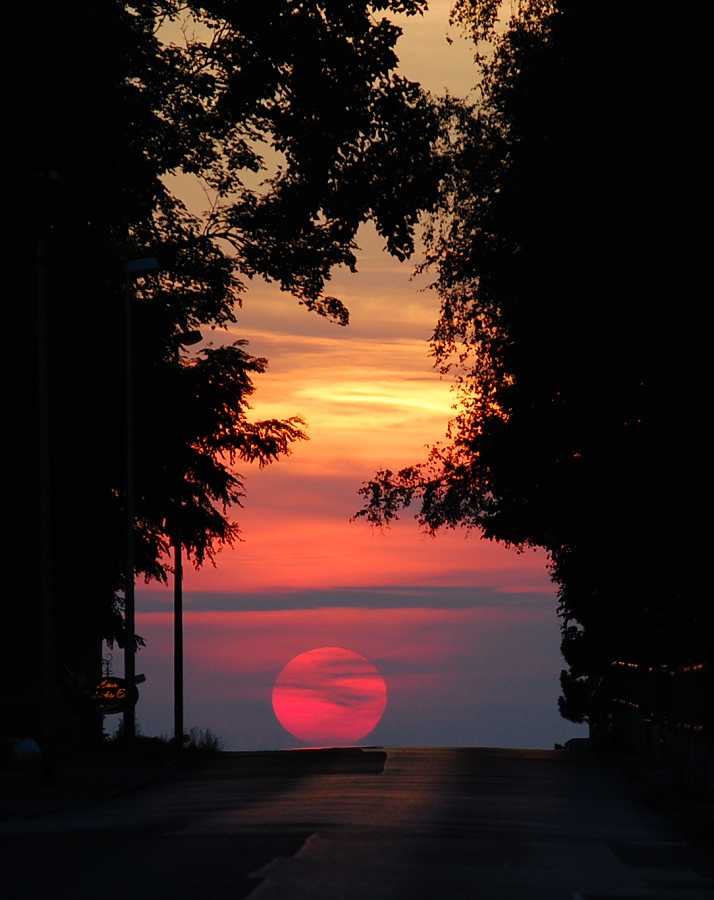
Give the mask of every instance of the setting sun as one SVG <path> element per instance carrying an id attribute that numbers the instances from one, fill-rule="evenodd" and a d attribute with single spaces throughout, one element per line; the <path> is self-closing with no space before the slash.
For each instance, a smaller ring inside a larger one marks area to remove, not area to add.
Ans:
<path id="1" fill-rule="evenodd" d="M 354 743 L 369 734 L 380 720 L 386 706 L 387 692 L 385 683 L 378 671 L 367 659 L 355 652 L 336 647 L 324 647 L 301 654 L 290 661 L 279 674 L 274 686 L 272 698 L 275 715 L 286 730 L 302 741 L 315 744 L 337 744 Z"/>

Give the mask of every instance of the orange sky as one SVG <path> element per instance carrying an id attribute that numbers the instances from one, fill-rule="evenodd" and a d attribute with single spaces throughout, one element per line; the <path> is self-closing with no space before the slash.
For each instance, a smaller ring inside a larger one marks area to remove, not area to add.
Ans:
<path id="1" fill-rule="evenodd" d="M 444 533 L 435 540 L 421 535 L 411 515 L 382 535 L 361 521 L 349 522 L 361 505 L 357 490 L 380 466 L 399 467 L 425 458 L 425 445 L 443 440 L 454 400 L 448 379 L 441 379 L 433 369 L 428 342 L 438 311 L 438 297 L 425 287 L 427 279 L 411 280 L 413 263 L 401 264 L 384 254 L 373 229 L 364 228 L 360 234 L 361 254 L 358 275 L 338 272 L 329 288 L 349 304 L 352 324 L 343 329 L 303 309 L 290 297 L 262 282 L 251 286 L 236 324 L 227 336 L 210 336 L 215 341 L 248 338 L 250 352 L 270 359 L 269 371 L 256 379 L 257 389 L 253 403 L 255 418 L 301 415 L 307 420 L 310 440 L 296 446 L 291 457 L 265 469 L 243 467 L 247 493 L 244 509 L 236 511 L 244 542 L 219 554 L 217 567 L 186 571 L 186 590 L 250 591 L 388 584 L 482 584 L 549 589 L 543 554 L 520 555 L 461 531 Z"/>
<path id="2" fill-rule="evenodd" d="M 305 416 L 311 441 L 298 445 L 291 457 L 265 469 L 242 468 L 246 489 L 245 509 L 234 511 L 245 541 L 217 555 L 217 566 L 185 571 L 187 723 L 209 726 L 227 739 L 228 749 L 295 746 L 295 741 L 275 720 L 269 699 L 277 673 L 296 655 L 322 646 L 340 646 L 371 659 L 388 682 L 389 705 L 370 742 L 547 746 L 576 732 L 558 716 L 556 705 L 561 660 L 555 598 L 542 552 L 519 554 L 460 531 L 425 538 L 409 515 L 384 535 L 349 519 L 361 505 L 356 489 L 380 467 L 395 468 L 424 459 L 424 446 L 442 439 L 452 411 L 450 385 L 432 369 L 428 341 L 436 320 L 439 299 L 427 288 L 428 278 L 412 279 L 415 260 L 401 264 L 384 253 L 372 227 L 359 231 L 358 275 L 337 271 L 329 291 L 347 303 L 352 323 L 344 329 L 304 310 L 295 300 L 260 280 L 251 284 L 230 334 L 210 333 L 213 342 L 247 338 L 249 352 L 270 359 L 268 372 L 256 379 L 255 418 Z M 403 22 L 406 34 L 398 46 L 404 74 L 436 92 L 466 93 L 475 78 L 470 46 L 451 28 L 452 45 L 446 41 L 448 2 L 436 2 L 425 18 Z M 138 630 L 148 641 L 136 664 L 147 676 L 138 715 L 147 733 L 171 730 L 171 592 L 165 587 L 137 585 Z M 193 184 L 182 183 L 182 192 L 194 207 L 202 201 Z"/>
<path id="3" fill-rule="evenodd" d="M 350 308 L 351 324 L 343 329 L 306 310 L 292 298 L 259 278 L 250 283 L 236 324 L 228 333 L 208 332 L 213 343 L 246 338 L 249 352 L 269 358 L 269 371 L 256 379 L 255 418 L 288 417 L 299 413 L 307 420 L 310 441 L 296 446 L 292 456 L 263 471 L 243 467 L 247 492 L 244 510 L 234 511 L 245 541 L 219 554 L 217 567 L 185 572 L 186 591 L 278 591 L 358 585 L 497 585 L 502 589 L 550 590 L 542 554 L 521 556 L 462 532 L 441 534 L 436 541 L 423 537 L 410 517 L 385 534 L 377 534 L 361 521 L 349 522 L 361 504 L 356 490 L 381 467 L 397 468 L 424 459 L 426 445 L 443 439 L 454 401 L 448 379 L 440 379 L 431 365 L 428 342 L 437 318 L 439 299 L 428 287 L 429 276 L 413 277 L 418 255 L 403 264 L 389 256 L 371 224 L 359 230 L 358 274 L 338 269 L 328 289 Z M 449 0 L 435 0 L 424 17 L 397 17 L 405 32 L 397 46 L 402 73 L 435 93 L 468 94 L 476 78 L 472 47 L 448 21 Z M 195 183 L 185 179 L 173 183 L 196 213 L 206 207 L 205 194 Z"/>

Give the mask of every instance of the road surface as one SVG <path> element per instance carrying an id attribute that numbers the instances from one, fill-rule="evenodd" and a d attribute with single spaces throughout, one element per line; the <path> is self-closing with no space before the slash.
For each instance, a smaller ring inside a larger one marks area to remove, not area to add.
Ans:
<path id="1" fill-rule="evenodd" d="M 0 823 L 1 892 L 9 900 L 90 900 L 194 900 L 420 900 L 670 900 L 707 900 L 714 897 L 714 867 L 703 850 L 693 847 L 632 797 L 618 772 L 590 756 L 567 752 L 487 749 L 379 748 L 224 754 L 91 809 Z"/>

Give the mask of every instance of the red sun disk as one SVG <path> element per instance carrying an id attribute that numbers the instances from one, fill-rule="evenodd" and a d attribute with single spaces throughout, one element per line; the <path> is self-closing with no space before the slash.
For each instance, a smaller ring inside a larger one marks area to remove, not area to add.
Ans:
<path id="1" fill-rule="evenodd" d="M 339 744 L 354 743 L 369 734 L 380 720 L 386 706 L 387 692 L 384 680 L 372 663 L 359 654 L 342 648 L 324 647 L 301 654 L 289 662 L 279 674 L 274 685 L 272 699 L 274 712 L 283 727 L 299 740 L 313 744 Z"/>

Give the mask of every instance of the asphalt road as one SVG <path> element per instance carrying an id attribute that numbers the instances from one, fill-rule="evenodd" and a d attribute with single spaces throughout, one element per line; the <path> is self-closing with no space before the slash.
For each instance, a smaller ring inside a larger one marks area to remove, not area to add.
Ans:
<path id="1" fill-rule="evenodd" d="M 224 754 L 96 807 L 0 824 L 0 893 L 9 900 L 186 898 L 272 900 L 494 900 L 635 900 L 706 900 L 714 897 L 714 862 L 631 797 L 618 772 L 595 759 L 565 752 L 481 749 L 377 749 Z"/>

